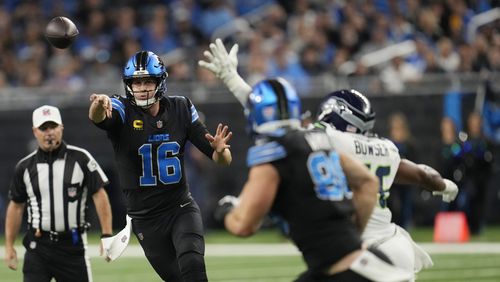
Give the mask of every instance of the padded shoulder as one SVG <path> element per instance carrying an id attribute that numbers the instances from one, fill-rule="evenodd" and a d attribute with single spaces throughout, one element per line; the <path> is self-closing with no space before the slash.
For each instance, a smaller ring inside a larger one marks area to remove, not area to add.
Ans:
<path id="1" fill-rule="evenodd" d="M 271 142 L 260 145 L 252 146 L 248 151 L 247 158 L 247 166 L 250 167 L 265 163 L 267 163 L 281 159 L 285 158 L 287 155 L 286 148 L 276 141 Z"/>
<path id="2" fill-rule="evenodd" d="M 121 100 L 124 99 L 118 96 L 112 96 L 111 99 L 112 108 L 116 110 L 118 112 L 123 123 L 125 123 L 125 105 L 123 101 Z"/>

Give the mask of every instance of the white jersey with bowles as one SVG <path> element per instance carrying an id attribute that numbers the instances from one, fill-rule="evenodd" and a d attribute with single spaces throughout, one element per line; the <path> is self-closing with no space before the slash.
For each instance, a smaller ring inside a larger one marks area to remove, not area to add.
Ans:
<path id="1" fill-rule="evenodd" d="M 367 166 L 379 179 L 380 185 L 377 204 L 368 223 L 362 235 L 363 241 L 372 241 L 375 239 L 385 238 L 394 235 L 395 227 L 391 222 L 392 216 L 391 212 L 387 207 L 387 199 L 390 193 L 390 188 L 394 181 L 394 179 L 399 167 L 400 159 L 399 151 L 392 141 L 374 136 L 367 136 L 335 130 L 334 127 L 321 123 L 326 126 L 326 131 L 333 141 L 334 146 L 337 151 L 347 154 L 359 160 Z"/>
<path id="2" fill-rule="evenodd" d="M 380 250 L 386 254 L 396 266 L 401 267 L 410 271 L 418 272 L 423 268 L 431 267 L 433 263 L 429 255 L 412 240 L 410 235 L 402 228 L 391 222 L 392 214 L 386 204 L 390 193 L 390 188 L 394 181 L 401 160 L 398 149 L 392 141 L 374 136 L 368 136 L 339 131 L 329 124 L 321 123 L 324 126 L 327 133 L 332 139 L 335 149 L 339 152 L 349 155 L 362 162 L 379 178 L 380 184 L 378 196 L 378 201 L 361 237 L 367 244 L 376 246 Z"/>

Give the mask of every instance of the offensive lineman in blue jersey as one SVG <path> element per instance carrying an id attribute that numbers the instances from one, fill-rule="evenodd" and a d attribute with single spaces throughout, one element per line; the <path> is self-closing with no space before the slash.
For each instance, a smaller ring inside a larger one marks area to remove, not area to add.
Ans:
<path id="1" fill-rule="evenodd" d="M 188 140 L 214 162 L 228 166 L 232 159 L 228 143 L 232 135 L 227 126 L 218 125 L 215 136 L 210 135 L 205 126 L 200 120 L 195 107 L 188 98 L 181 96 L 166 96 L 166 69 L 160 58 L 152 52 L 140 51 L 130 58 L 124 69 L 123 79 L 125 84 L 126 97 L 111 97 L 101 94 L 92 94 L 90 98 L 89 118 L 100 128 L 105 130 L 113 145 L 120 182 L 127 200 L 127 213 L 132 219 L 132 229 L 136 235 L 151 265 L 163 280 L 174 281 L 207 281 L 204 259 L 204 244 L 202 220 L 198 206 L 191 196 L 186 182 L 183 159 L 185 144 Z"/>
<path id="2" fill-rule="evenodd" d="M 263 80 L 254 86 L 245 106 L 245 113 L 248 120 L 250 134 L 255 140 L 255 145 L 249 149 L 247 163 L 250 168 L 248 178 L 239 197 L 226 196 L 220 200 L 215 217 L 224 220 L 225 228 L 235 235 L 243 237 L 252 235 L 259 229 L 264 217 L 270 212 L 277 214 L 289 223 L 290 238 L 300 251 L 307 266 L 307 271 L 300 276 L 297 281 L 407 281 L 412 275 L 387 263 L 385 256 L 375 249 L 362 250 L 360 235 L 375 205 L 378 186 L 378 180 L 363 164 L 334 150 L 332 141 L 323 130 L 304 130 L 300 128 L 300 101 L 293 87 L 282 78 Z"/>

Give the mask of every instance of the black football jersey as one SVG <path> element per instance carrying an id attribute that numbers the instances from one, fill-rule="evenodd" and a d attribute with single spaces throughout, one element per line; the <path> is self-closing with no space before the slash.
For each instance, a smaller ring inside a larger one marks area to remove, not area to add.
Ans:
<path id="1" fill-rule="evenodd" d="M 111 118 L 107 118 L 97 126 L 107 131 L 108 137 L 111 141 L 115 152 L 115 158 L 120 180 L 120 184 L 128 201 L 128 214 L 132 217 L 139 217 L 158 213 L 172 208 L 191 200 L 186 181 L 184 167 L 184 151 L 186 142 L 189 141 L 211 159 L 213 150 L 204 135 L 208 132 L 205 126 L 199 119 L 198 113 L 190 100 L 182 96 L 168 96 L 160 100 L 160 112 L 155 118 L 139 107 L 132 105 L 128 99 L 121 97 L 111 97 L 113 109 Z"/>
<path id="2" fill-rule="evenodd" d="M 248 152 L 247 163 L 250 167 L 264 163 L 271 163 L 278 170 L 280 177 L 279 189 L 272 207 L 272 212 L 284 218 L 289 224 L 291 238 L 302 253 L 307 264 L 310 269 L 320 271 L 361 246 L 359 234 L 352 220 L 354 210 L 352 202 L 352 193 L 348 187 L 345 175 L 341 167 L 338 153 L 334 150 L 329 137 L 321 130 L 293 130 L 280 137 L 269 138 L 265 143 L 250 148 Z"/>

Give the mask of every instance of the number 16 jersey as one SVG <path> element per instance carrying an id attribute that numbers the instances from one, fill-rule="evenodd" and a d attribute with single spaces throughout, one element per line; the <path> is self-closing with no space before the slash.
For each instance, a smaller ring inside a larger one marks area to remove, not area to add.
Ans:
<path id="1" fill-rule="evenodd" d="M 181 96 L 168 96 L 160 99 L 160 109 L 158 115 L 154 117 L 144 110 L 130 103 L 128 99 L 121 97 L 115 97 L 111 98 L 113 110 L 111 118 L 107 118 L 97 126 L 107 131 L 108 137 L 112 143 L 121 186 L 127 199 L 128 214 L 133 218 L 160 213 L 171 209 L 191 200 L 184 172 L 184 151 L 186 142 L 189 141 L 193 144 L 208 157 L 211 158 L 213 150 L 204 135 L 208 132 L 205 126 L 199 119 L 198 113 L 189 99 Z"/>

